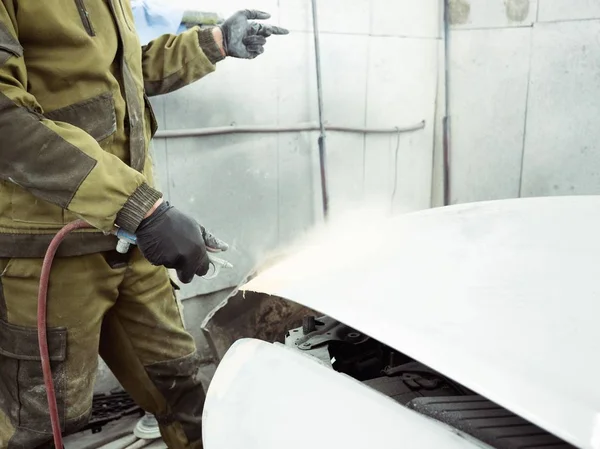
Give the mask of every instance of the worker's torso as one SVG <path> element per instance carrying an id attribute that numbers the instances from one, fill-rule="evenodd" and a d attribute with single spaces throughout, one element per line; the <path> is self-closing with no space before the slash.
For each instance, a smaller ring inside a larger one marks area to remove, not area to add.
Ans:
<path id="1" fill-rule="evenodd" d="M 157 127 L 149 103 L 144 94 L 140 43 L 136 34 L 129 0 L 25 0 L 18 3 L 17 17 L 18 37 L 23 48 L 28 80 L 27 90 L 37 99 L 45 116 L 56 121 L 69 123 L 83 129 L 95 138 L 104 150 L 118 157 L 139 171 L 145 172 L 152 183 L 151 162 L 148 156 L 149 139 Z M 16 185 L 6 183 L 1 190 L 9 193 L 0 195 L 0 229 L 12 229 L 18 232 L 46 232 L 74 219 L 71 214 L 55 206 L 41 201 Z"/>

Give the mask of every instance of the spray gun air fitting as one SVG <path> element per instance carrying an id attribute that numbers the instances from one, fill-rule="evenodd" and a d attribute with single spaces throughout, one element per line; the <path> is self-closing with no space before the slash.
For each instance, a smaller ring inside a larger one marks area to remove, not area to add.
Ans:
<path id="1" fill-rule="evenodd" d="M 110 232 L 117 237 L 118 241 L 116 247 L 116 251 L 122 254 L 126 254 L 132 245 L 137 245 L 137 239 L 135 235 L 120 228 L 115 228 Z M 218 276 L 222 268 L 233 268 L 233 265 L 229 262 L 210 254 L 208 254 L 210 264 L 209 269 L 206 275 L 202 276 L 203 279 L 208 280 L 212 279 Z"/>

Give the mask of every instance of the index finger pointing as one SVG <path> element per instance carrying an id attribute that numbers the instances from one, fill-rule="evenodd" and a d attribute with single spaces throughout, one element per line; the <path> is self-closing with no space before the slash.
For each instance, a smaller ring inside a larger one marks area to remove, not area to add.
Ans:
<path id="1" fill-rule="evenodd" d="M 272 16 L 268 13 L 256 10 L 245 10 L 244 13 L 247 19 L 252 20 L 258 19 L 259 20 L 263 20 L 268 19 Z"/>
<path id="2" fill-rule="evenodd" d="M 268 37 L 272 35 L 280 35 L 289 34 L 289 31 L 286 29 L 271 25 L 256 24 L 255 22 L 254 28 L 257 35 Z"/>
<path id="3" fill-rule="evenodd" d="M 288 30 L 284 28 L 275 26 L 271 26 L 271 33 L 275 35 L 285 35 L 289 34 L 289 30 Z"/>

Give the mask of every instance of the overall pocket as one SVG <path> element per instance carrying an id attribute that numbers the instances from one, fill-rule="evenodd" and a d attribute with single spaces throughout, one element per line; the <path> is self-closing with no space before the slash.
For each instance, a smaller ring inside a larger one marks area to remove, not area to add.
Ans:
<path id="1" fill-rule="evenodd" d="M 47 434 L 52 432 L 38 343 L 37 329 L 14 325 L 0 319 L 0 403 L 14 426 L 19 428 Z M 50 358 L 59 414 L 64 431 L 65 403 L 64 399 L 66 384 L 65 360 L 66 356 L 67 332 L 66 328 L 50 328 L 47 333 Z"/>
<path id="2" fill-rule="evenodd" d="M 23 48 L 20 44 L 12 35 L 1 22 L 0 25 L 0 68 L 12 57 L 21 57 L 23 54 Z"/>
<path id="3" fill-rule="evenodd" d="M 117 130 L 115 106 L 113 97 L 111 92 L 106 92 L 91 98 L 86 99 L 62 108 L 51 111 L 44 114 L 47 119 L 57 122 L 63 122 L 80 128 L 100 143 L 105 139 L 113 135 Z"/>

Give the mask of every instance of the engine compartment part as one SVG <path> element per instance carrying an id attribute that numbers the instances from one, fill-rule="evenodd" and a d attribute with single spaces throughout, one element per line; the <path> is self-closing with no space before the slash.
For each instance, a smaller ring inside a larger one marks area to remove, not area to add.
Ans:
<path id="1" fill-rule="evenodd" d="M 317 359 L 333 370 L 348 375 L 374 390 L 393 399 L 401 405 L 412 409 L 424 415 L 437 420 L 496 449 L 541 449 L 550 448 L 565 449 L 574 447 L 510 411 L 488 400 L 429 367 L 328 316 L 315 317 L 309 315 L 304 317 L 302 327 L 292 329 L 286 333 L 286 345 Z"/>
<path id="2" fill-rule="evenodd" d="M 469 395 L 471 396 L 445 397 L 427 397 L 417 398 L 408 403 L 408 407 L 422 414 L 445 423 L 455 428 L 471 435 L 497 449 L 570 449 L 574 447 L 522 418 L 479 395 Z"/>
<path id="3" fill-rule="evenodd" d="M 437 374 L 428 372 L 425 367 L 417 363 L 409 363 L 398 375 L 391 377 L 386 376 L 364 381 L 366 385 L 390 397 L 404 406 L 414 399 L 424 397 L 442 397 L 461 394 L 461 390 L 453 385 L 450 381 Z"/>
<path id="4" fill-rule="evenodd" d="M 303 316 L 302 327 L 286 332 L 286 344 L 292 344 L 303 350 L 309 350 L 332 341 L 346 341 L 356 343 L 367 341 L 368 337 L 345 325 L 331 318 L 326 316 L 318 318 L 312 315 Z"/>
<path id="5" fill-rule="evenodd" d="M 207 340 L 216 362 L 220 360 L 235 341 L 242 338 L 255 338 L 271 342 L 275 341 L 283 342 L 287 330 L 296 325 L 301 325 L 303 316 L 315 313 L 310 309 L 278 297 L 261 293 L 238 291 L 223 301 L 208 314 L 201 326 L 203 333 Z"/>

